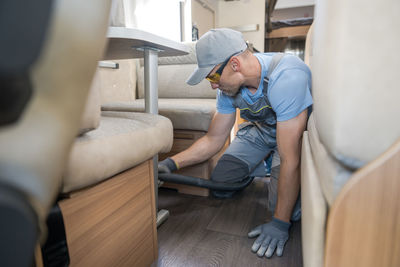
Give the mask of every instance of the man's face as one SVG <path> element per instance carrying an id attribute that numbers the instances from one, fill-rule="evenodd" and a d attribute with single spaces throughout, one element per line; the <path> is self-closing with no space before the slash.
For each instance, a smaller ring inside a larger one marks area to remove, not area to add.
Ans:
<path id="1" fill-rule="evenodd" d="M 235 96 L 239 92 L 240 86 L 238 84 L 228 83 L 221 83 L 220 81 L 219 88 L 224 94 L 225 94 L 229 96 Z"/>
<path id="2" fill-rule="evenodd" d="M 238 92 L 240 88 L 240 83 L 236 80 L 234 75 L 232 75 L 236 73 L 231 70 L 229 65 L 229 61 L 228 60 L 227 64 L 219 64 L 215 67 L 213 69 L 208 75 L 206 80 L 209 80 L 212 88 L 215 89 L 219 88 L 223 93 L 229 96 L 235 96 Z M 219 79 L 209 79 L 208 77 L 211 77 L 215 76 L 215 73 L 220 73 L 220 75 Z"/>

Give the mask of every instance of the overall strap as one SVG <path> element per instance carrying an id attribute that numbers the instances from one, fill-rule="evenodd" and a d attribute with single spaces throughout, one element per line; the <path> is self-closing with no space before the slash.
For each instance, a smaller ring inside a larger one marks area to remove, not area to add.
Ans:
<path id="1" fill-rule="evenodd" d="M 268 72 L 265 78 L 264 77 L 264 81 L 268 83 L 271 75 L 274 70 L 279 63 L 282 58 L 283 58 L 285 54 L 283 53 L 278 53 L 273 56 L 271 61 L 269 65 Z"/>

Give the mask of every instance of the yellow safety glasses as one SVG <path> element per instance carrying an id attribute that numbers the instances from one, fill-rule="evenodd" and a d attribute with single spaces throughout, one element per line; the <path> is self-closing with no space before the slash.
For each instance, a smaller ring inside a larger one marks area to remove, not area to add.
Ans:
<path id="1" fill-rule="evenodd" d="M 229 57 L 228 58 L 217 70 L 216 72 L 212 74 L 207 76 L 206 79 L 212 83 L 219 83 L 222 73 L 225 67 L 229 61 L 231 57 L 239 53 L 235 53 Z"/>

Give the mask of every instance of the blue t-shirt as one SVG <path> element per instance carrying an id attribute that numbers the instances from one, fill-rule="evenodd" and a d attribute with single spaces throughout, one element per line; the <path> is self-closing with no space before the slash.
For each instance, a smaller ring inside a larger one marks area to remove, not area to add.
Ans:
<path id="1" fill-rule="evenodd" d="M 313 103 L 311 93 L 311 72 L 306 64 L 299 58 L 293 55 L 286 55 L 279 63 L 271 75 L 268 86 L 268 98 L 273 109 L 277 116 L 277 121 L 285 121 L 294 118 Z M 263 81 L 268 72 L 268 67 L 274 53 L 256 53 L 255 55 L 261 66 L 261 79 L 256 93 L 252 94 L 247 87 L 242 87 L 239 91 L 245 101 L 251 104 L 255 102 L 259 98 L 263 96 Z M 219 113 L 228 114 L 235 112 L 235 108 L 233 104 L 233 98 L 224 94 L 219 88 L 217 94 L 217 109 Z"/>

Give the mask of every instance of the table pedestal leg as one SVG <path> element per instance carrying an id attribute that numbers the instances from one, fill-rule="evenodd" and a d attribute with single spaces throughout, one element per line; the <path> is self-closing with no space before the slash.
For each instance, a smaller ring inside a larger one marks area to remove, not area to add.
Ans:
<path id="1" fill-rule="evenodd" d="M 158 114 L 158 54 L 159 50 L 150 48 L 144 48 L 144 75 L 145 97 L 145 113 Z M 166 210 L 158 210 L 158 155 L 153 157 L 153 165 L 155 198 L 157 217 L 157 227 L 163 223 L 169 216 L 169 212 Z"/>

